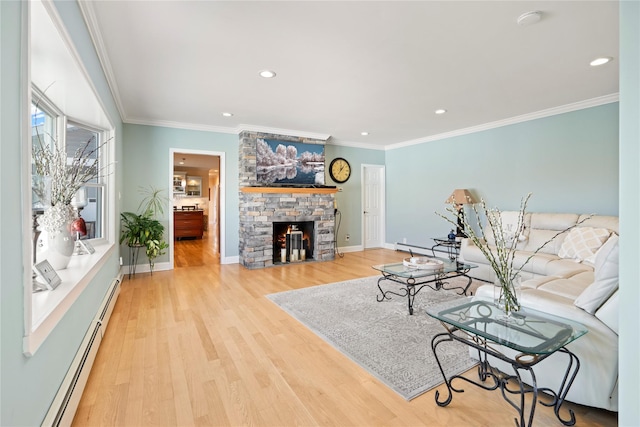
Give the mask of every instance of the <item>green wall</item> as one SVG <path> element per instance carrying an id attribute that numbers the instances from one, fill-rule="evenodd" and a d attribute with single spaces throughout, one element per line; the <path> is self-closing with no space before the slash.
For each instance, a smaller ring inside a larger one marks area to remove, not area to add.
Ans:
<path id="1" fill-rule="evenodd" d="M 226 258 L 238 256 L 239 232 L 239 205 L 238 168 L 239 164 L 238 135 L 221 133 L 129 124 L 124 124 L 123 172 L 124 188 L 122 195 L 122 211 L 136 211 L 142 197 L 138 191 L 140 186 L 146 187 L 150 185 L 160 188 L 169 188 L 171 150 L 196 150 L 224 152 L 226 157 L 226 169 L 223 173 L 221 185 L 226 187 L 226 202 L 224 208 L 226 216 L 225 242 L 226 246 Z M 325 148 L 326 165 L 335 157 L 343 157 L 349 160 L 352 170 L 352 175 L 346 183 L 339 185 L 343 190 L 335 195 L 339 208 L 342 214 L 342 219 L 338 237 L 338 246 L 354 246 L 361 245 L 361 165 L 366 164 L 384 165 L 384 151 L 331 145 L 327 144 Z M 164 217 L 160 220 L 166 227 L 169 223 L 168 214 L 170 210 L 168 202 Z M 168 253 L 156 259 L 156 263 L 167 262 L 169 258 Z M 336 185 L 326 173 L 325 179 L 326 185 Z M 142 254 L 139 264 L 147 263 L 146 259 Z M 346 242 L 344 238 L 345 234 L 350 234 L 350 241 Z M 122 254 L 126 258 L 126 249 L 122 247 Z"/>
<path id="2" fill-rule="evenodd" d="M 335 194 L 338 209 L 341 214 L 341 219 L 336 240 L 338 247 L 362 246 L 362 202 L 361 198 L 362 172 L 362 164 L 373 165 L 384 165 L 384 151 L 331 145 L 327 144 L 325 148 L 325 185 L 335 185 L 343 190 Z M 352 174 L 348 181 L 342 184 L 337 184 L 329 178 L 328 167 L 335 157 L 343 157 L 350 163 Z M 346 234 L 350 234 L 350 241 L 345 240 Z"/>
<path id="3" fill-rule="evenodd" d="M 30 251 L 30 237 L 22 234 L 22 220 L 30 216 L 30 212 L 22 212 L 22 195 L 19 177 L 30 172 L 22 170 L 22 125 L 30 119 L 20 114 L 27 108 L 22 104 L 21 92 L 29 84 L 25 72 L 21 67 L 21 41 L 26 30 L 23 11 L 29 2 L 1 1 L 0 6 L 0 61 L 1 65 L 0 84 L 0 185 L 2 197 L 0 197 L 0 316 L 1 322 L 0 347 L 0 426 L 29 426 L 40 425 L 85 334 L 90 322 L 95 316 L 109 284 L 119 271 L 117 252 L 112 255 L 33 356 L 29 358 L 23 355 L 24 317 L 24 270 L 28 271 L 26 280 L 30 280 L 30 266 L 23 266 L 23 250 Z M 121 146 L 121 122 L 78 8 L 76 2 L 56 2 L 56 6 L 105 106 L 116 127 L 117 151 Z M 121 182 L 118 170 L 115 181 Z"/>
<path id="4" fill-rule="evenodd" d="M 386 171 L 387 243 L 402 242 L 405 237 L 407 242 L 427 246 L 432 246 L 431 237 L 445 237 L 452 227 L 434 212 L 445 213 L 447 198 L 455 188 L 468 188 L 477 196 L 485 199 L 490 208 L 496 206 L 504 210 L 518 210 L 521 198 L 529 192 L 533 193 L 528 210 L 540 212 L 570 212 L 618 215 L 618 103 L 605 105 L 511 125 L 475 133 L 386 151 Z"/>
<path id="5" fill-rule="evenodd" d="M 239 205 L 238 168 L 239 162 L 238 135 L 221 133 L 129 124 L 124 125 L 123 176 L 125 184 L 122 196 L 122 210 L 136 212 L 142 197 L 139 191 L 140 187 L 152 187 L 166 189 L 165 195 L 170 195 L 172 171 L 170 164 L 172 157 L 170 149 L 185 150 L 198 150 L 225 153 L 225 167 L 221 174 L 221 186 L 225 186 L 226 196 L 225 205 L 220 207 L 225 213 L 225 254 L 221 254 L 226 258 L 238 256 L 239 236 Z M 163 217 L 158 219 L 168 228 L 171 209 L 169 199 Z M 156 263 L 167 262 L 169 258 L 168 252 L 156 260 Z M 141 254 L 139 264 L 148 262 L 146 257 Z M 168 239 L 169 233 L 165 232 L 165 239 Z"/>

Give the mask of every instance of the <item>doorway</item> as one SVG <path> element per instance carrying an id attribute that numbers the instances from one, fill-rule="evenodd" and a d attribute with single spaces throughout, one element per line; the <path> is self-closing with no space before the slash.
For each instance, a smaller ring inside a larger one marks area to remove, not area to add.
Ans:
<path id="1" fill-rule="evenodd" d="M 219 263 L 224 256 L 224 179 L 224 153 L 198 150 L 176 149 L 170 149 L 170 203 L 172 211 L 202 211 L 202 227 L 199 231 L 197 226 L 190 235 L 182 237 L 183 233 L 179 233 L 181 237 L 176 240 L 174 218 L 175 212 L 169 212 L 169 229 L 168 238 L 169 242 L 170 262 L 172 268 L 204 264 Z"/>
<path id="2" fill-rule="evenodd" d="M 363 164 L 361 169 L 362 183 L 362 200 L 363 212 L 362 223 L 363 249 L 384 247 L 385 237 L 385 170 L 384 166 L 378 165 L 367 165 Z"/>

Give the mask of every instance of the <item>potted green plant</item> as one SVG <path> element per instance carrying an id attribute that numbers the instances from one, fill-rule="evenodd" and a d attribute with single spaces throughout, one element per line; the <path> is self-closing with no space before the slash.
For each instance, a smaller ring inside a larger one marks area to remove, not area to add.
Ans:
<path id="1" fill-rule="evenodd" d="M 160 221 L 156 219 L 156 214 L 162 214 L 164 210 L 164 203 L 168 202 L 162 194 L 162 190 L 151 187 L 140 189 L 144 197 L 137 211 L 142 213 L 126 212 L 121 213 L 122 226 L 120 240 L 120 244 L 125 243 L 130 247 L 136 248 L 145 247 L 145 252 L 148 258 L 151 273 L 153 272 L 154 264 L 157 257 L 166 253 L 165 250 L 170 246 L 163 240 L 164 227 Z M 135 262 L 135 258 L 129 262 Z"/>

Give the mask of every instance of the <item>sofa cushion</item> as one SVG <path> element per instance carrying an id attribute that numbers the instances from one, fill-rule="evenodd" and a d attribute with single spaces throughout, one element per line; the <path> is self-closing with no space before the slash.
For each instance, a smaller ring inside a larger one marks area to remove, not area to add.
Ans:
<path id="1" fill-rule="evenodd" d="M 547 264 L 552 261 L 558 259 L 556 255 L 540 253 L 534 255 L 533 252 L 525 251 L 515 251 L 513 263 L 515 268 L 519 268 L 523 267 L 523 271 L 527 271 L 539 274 L 545 274 Z"/>
<path id="2" fill-rule="evenodd" d="M 545 274 L 547 275 L 568 278 L 575 274 L 582 272 L 593 272 L 593 268 L 590 264 L 580 263 L 576 263 L 574 260 L 558 258 L 558 259 L 552 261 L 547 264 Z"/>
<path id="3" fill-rule="evenodd" d="M 504 232 L 504 237 L 505 241 L 510 242 L 516 237 L 518 241 L 517 246 L 528 239 L 529 221 L 530 214 L 526 214 L 522 219 L 522 223 L 520 224 L 520 211 L 499 211 L 500 217 L 494 220 L 497 221 L 501 224 L 501 227 Z M 492 230 L 488 223 L 487 223 L 484 228 L 487 243 L 495 246 L 496 240 Z M 499 212 L 491 212 L 495 214 Z"/>
<path id="4" fill-rule="evenodd" d="M 612 234 L 605 244 L 597 251 L 594 270 L 594 282 L 582 292 L 574 302 L 575 305 L 592 314 L 618 289 L 619 277 L 619 238 L 617 234 Z"/>
<path id="5" fill-rule="evenodd" d="M 608 229 L 613 232 L 619 234 L 619 218 L 615 216 L 596 215 L 582 214 L 578 220 L 579 224 L 578 227 L 589 227 L 604 228 Z"/>
<path id="6" fill-rule="evenodd" d="M 549 280 L 537 287 L 537 289 L 551 294 L 558 295 L 573 301 L 593 282 L 593 274 L 590 272 L 583 272 L 574 275 L 569 278 L 556 278 L 553 280 Z"/>
<path id="7" fill-rule="evenodd" d="M 593 256 L 609 237 L 611 233 L 608 229 L 604 228 L 584 227 L 576 227 L 570 230 L 563 242 L 558 254 L 559 257 L 573 259 L 579 262 L 589 258 Z"/>
<path id="8" fill-rule="evenodd" d="M 542 248 L 537 253 L 545 253 L 555 255 L 557 255 L 564 239 L 567 233 L 563 233 L 557 236 L 559 230 L 541 229 L 531 229 L 529 233 L 529 237 L 523 249 L 530 252 L 535 252 L 538 248 Z M 548 242 L 544 247 L 541 246 Z"/>
<path id="9" fill-rule="evenodd" d="M 529 227 L 528 239 L 523 249 L 527 251 L 535 251 L 546 242 L 551 239 L 554 239 L 538 252 L 557 255 L 567 233 L 563 233 L 554 238 L 559 232 L 573 226 L 578 222 L 579 214 L 541 213 L 531 213 Z"/>

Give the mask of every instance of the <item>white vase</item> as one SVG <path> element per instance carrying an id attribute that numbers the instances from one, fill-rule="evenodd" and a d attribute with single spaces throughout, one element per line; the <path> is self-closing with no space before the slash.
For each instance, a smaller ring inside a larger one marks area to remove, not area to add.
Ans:
<path id="1" fill-rule="evenodd" d="M 40 262 L 46 259 L 55 270 L 61 270 L 67 268 L 73 254 L 75 246 L 75 240 L 70 228 L 69 224 L 64 224 L 56 230 L 42 230 L 38 238 L 36 245 L 36 261 Z"/>

